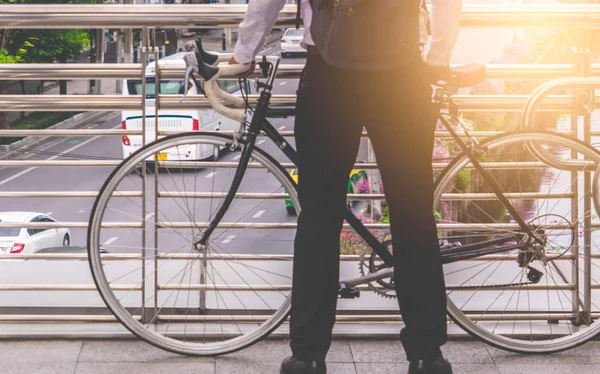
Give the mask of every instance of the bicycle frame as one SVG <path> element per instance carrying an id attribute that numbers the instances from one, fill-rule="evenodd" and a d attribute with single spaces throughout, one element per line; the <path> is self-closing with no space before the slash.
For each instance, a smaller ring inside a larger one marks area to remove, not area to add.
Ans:
<path id="1" fill-rule="evenodd" d="M 239 163 L 231 186 L 220 208 L 200 240 L 195 244 L 197 249 L 204 246 L 230 206 L 238 190 L 245 173 L 258 136 L 262 131 L 281 150 L 292 163 L 297 164 L 296 151 L 275 128 L 267 119 L 269 116 L 278 117 L 294 115 L 294 109 L 269 108 L 272 86 L 279 62 L 278 60 L 271 74 L 260 95 L 249 128 L 239 136 L 244 143 Z M 457 116 L 451 113 L 443 114 L 440 109 L 445 95 L 434 99 L 434 106 L 440 114 L 439 119 L 449 132 L 451 136 L 462 151 L 469 159 L 475 168 L 489 184 L 501 203 L 514 218 L 525 236 L 527 234 L 527 240 L 518 240 L 518 244 L 510 246 L 500 246 L 501 244 L 517 239 L 514 235 L 456 247 L 440 249 L 443 264 L 476 258 L 481 256 L 525 248 L 531 245 L 532 241 L 544 244 L 534 234 L 502 192 L 502 188 L 489 172 L 484 169 L 477 159 L 474 150 L 457 133 L 445 117 L 446 115 L 458 121 Z M 344 213 L 344 218 L 348 223 L 389 268 L 393 268 L 393 256 L 387 249 L 365 226 L 353 213 L 347 206 Z M 378 279 L 389 277 L 391 273 L 385 269 L 376 273 L 349 281 L 342 282 L 347 285 L 356 285 Z"/>

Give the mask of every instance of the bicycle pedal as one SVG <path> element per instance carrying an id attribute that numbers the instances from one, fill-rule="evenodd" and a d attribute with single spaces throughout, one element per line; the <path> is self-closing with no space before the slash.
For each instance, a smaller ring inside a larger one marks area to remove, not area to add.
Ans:
<path id="1" fill-rule="evenodd" d="M 338 292 L 338 298 L 345 299 L 351 299 L 358 298 L 360 295 L 360 291 L 357 287 L 353 286 L 346 286 L 348 285 L 342 283 L 339 287 Z"/>

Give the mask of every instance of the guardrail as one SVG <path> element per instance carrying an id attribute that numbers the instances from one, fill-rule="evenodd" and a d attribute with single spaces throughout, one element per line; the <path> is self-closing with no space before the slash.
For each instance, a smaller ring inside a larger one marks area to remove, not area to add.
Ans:
<path id="1" fill-rule="evenodd" d="M 239 5 L 72 5 L 0 5 L 0 23 L 5 28 L 77 28 L 216 27 L 238 26 L 247 7 Z M 600 28 L 600 7 L 593 5 L 532 5 L 504 6 L 465 5 L 461 21 L 463 27 L 494 27 L 567 26 L 587 28 Z M 92 111 L 141 109 L 144 102 L 143 95 L 125 97 L 117 95 L 0 95 L 0 111 L 68 111 L 79 110 Z M 136 79 L 144 76 L 144 66 L 140 64 L 0 64 L 0 79 Z M 112 317 L 101 314 L 102 304 L 88 276 L 88 283 L 0 285 L 0 292 L 23 292 L 72 291 L 93 292 L 84 299 L 92 300 L 90 309 L 98 313 L 89 315 L 34 315 L 0 314 L 0 321 L 113 321 Z M 581 74 L 574 66 L 562 64 L 537 64 L 529 65 L 493 64 L 487 66 L 490 78 L 499 79 L 548 80 L 561 77 L 576 77 Z M 457 95 L 453 97 L 461 111 L 494 111 L 521 112 L 530 99 L 529 95 Z M 5 130 L 0 132 L 0 137 L 25 136 L 116 136 L 141 134 L 141 131 L 125 130 Z M 0 167 L 17 167 L 21 168 L 54 166 L 115 167 L 121 160 L 1 160 Z M 94 198 L 98 191 L 0 191 L 0 198 Z M 174 95 L 159 95 L 157 109 L 209 108 L 208 101 L 202 97 L 188 97 L 185 102 L 179 104 L 179 97 Z M 549 95 L 537 108 L 543 111 L 567 111 L 572 109 L 572 95 Z M 37 255 L 19 255 L 18 260 L 29 261 L 66 260 L 84 263 L 87 255 L 77 254 Z M 343 321 L 401 321 L 396 313 L 382 315 L 366 314 L 337 317 Z M 45 223 L 22 225 L 0 223 L 0 227 L 18 227 L 45 228 L 56 227 L 87 228 L 86 222 Z M 295 6 L 286 6 L 279 17 L 278 25 L 287 26 L 295 23 Z M 281 65 L 279 77 L 293 79 L 299 77 L 302 65 Z M 287 106 L 295 104 L 295 95 L 274 95 L 272 99 L 273 106 Z M 183 78 L 183 70 L 162 69 L 160 73 L 165 78 Z M 266 195 L 255 194 L 239 195 L 245 199 L 262 198 L 285 199 L 287 194 Z M 375 200 L 383 199 L 383 194 L 350 194 L 351 199 Z M 236 259 L 242 261 L 275 260 L 269 256 L 237 255 Z M 139 259 L 139 255 L 105 254 L 107 260 L 126 260 Z M 507 163 L 497 167 L 539 167 L 540 163 Z M 121 197 L 139 197 L 142 193 L 138 191 L 119 191 Z M 600 76 L 600 64 L 592 64 L 589 75 Z M 362 163 L 355 166 L 365 169 L 376 169 L 376 163 Z M 113 222 L 114 227 L 140 227 L 131 223 Z M 458 196 L 447 195 L 456 199 L 474 199 L 479 197 L 466 194 Z M 386 229 L 388 224 L 366 224 L 371 229 Z M 77 277 L 82 278 L 88 266 L 78 266 Z M 357 256 L 342 256 L 342 261 L 351 263 L 357 260 Z M 0 255 L 0 262 L 17 259 L 10 255 Z M 233 167 L 235 163 L 218 162 L 217 167 Z M 496 132 L 481 131 L 474 134 L 485 137 Z M 282 228 L 282 225 L 262 224 L 266 228 Z M 185 261 L 185 256 L 164 256 Z M 446 163 L 435 163 L 435 169 L 443 168 Z M 163 196 L 172 196 L 173 191 L 162 191 Z M 447 133 L 439 131 L 438 136 L 447 137 Z M 197 192 L 199 198 L 211 197 Z M 162 136 L 173 132 L 158 131 Z M 283 167 L 292 168 L 292 164 L 284 163 Z M 591 258 L 600 258 L 600 254 L 593 254 Z M 600 104 L 600 98 L 596 97 L 595 104 Z M 161 285 L 162 289 L 168 289 L 169 285 Z M 286 131 L 284 135 L 291 136 L 292 132 Z M 594 223 L 594 227 L 600 227 L 600 223 Z M 291 224 L 284 227 L 295 227 Z"/>

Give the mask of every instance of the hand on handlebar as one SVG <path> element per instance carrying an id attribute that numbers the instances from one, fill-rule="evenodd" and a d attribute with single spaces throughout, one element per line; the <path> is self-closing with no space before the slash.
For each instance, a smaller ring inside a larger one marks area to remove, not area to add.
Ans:
<path id="1" fill-rule="evenodd" d="M 249 76 L 254 72 L 255 68 L 255 63 L 253 62 L 251 62 L 249 68 L 246 72 L 240 73 L 236 75 L 239 78 L 245 78 Z M 239 64 L 232 55 L 228 63 L 231 65 L 234 65 Z"/>
<path id="2" fill-rule="evenodd" d="M 428 83 L 434 85 L 441 81 L 447 82 L 451 75 L 449 66 L 438 66 L 432 65 L 426 62 L 424 62 L 426 74 L 426 78 Z"/>

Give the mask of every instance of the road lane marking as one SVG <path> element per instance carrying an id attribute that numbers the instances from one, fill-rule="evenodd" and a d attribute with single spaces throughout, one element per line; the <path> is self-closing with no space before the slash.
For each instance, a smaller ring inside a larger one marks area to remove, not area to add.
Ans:
<path id="1" fill-rule="evenodd" d="M 65 140 L 64 140 L 53 143 L 52 143 L 38 149 L 34 150 L 33 154 L 27 151 L 24 151 L 24 155 L 25 154 L 29 155 L 23 159 L 27 159 L 39 153 L 44 152 L 49 149 L 56 147 L 65 142 Z M 102 123 L 97 123 L 90 127 L 88 127 L 88 129 L 92 129 L 110 121 L 118 119 L 122 115 L 119 113 L 114 114 L 116 115 L 110 116 L 109 116 L 107 120 Z M 113 129 L 117 129 L 121 127 L 120 123 L 119 125 L 112 128 Z M 8 168 L 10 167 L 0 167 L 0 171 Z"/>
<path id="2" fill-rule="evenodd" d="M 117 236 L 113 236 L 113 237 L 104 242 L 105 243 L 101 245 L 110 245 L 115 242 L 120 238 Z"/>
<path id="3" fill-rule="evenodd" d="M 206 178 L 212 178 L 216 173 L 217 172 L 213 172 L 209 173 L 209 174 L 204 177 Z"/>
<path id="4" fill-rule="evenodd" d="M 236 155 L 233 159 L 234 160 L 239 160 L 241 158 L 241 154 Z"/>
<path id="5" fill-rule="evenodd" d="M 265 212 L 265 210 L 262 210 L 258 211 L 255 215 L 254 213 L 253 218 L 258 218 L 264 214 Z"/>
<path id="6" fill-rule="evenodd" d="M 109 245 L 116 241 L 119 238 L 117 237 L 113 237 L 111 238 L 109 238 L 105 243 L 104 241 L 103 245 Z"/>
<path id="7" fill-rule="evenodd" d="M 77 210 L 79 211 L 77 212 L 82 214 L 86 212 L 85 210 Z"/>
<path id="8" fill-rule="evenodd" d="M 280 86 L 282 86 L 288 83 L 286 82 L 288 81 L 282 81 L 280 84 Z"/>
<path id="9" fill-rule="evenodd" d="M 277 129 L 280 131 L 286 128 L 286 126 L 284 125 L 281 126 Z"/>
<path id="10" fill-rule="evenodd" d="M 95 140 L 103 136 L 98 135 L 79 144 L 64 151 L 59 155 L 55 155 L 45 160 L 48 161 L 54 160 L 62 156 L 63 157 L 68 156 L 68 152 L 69 153 Z M 24 170 L 0 182 L 0 186 L 13 180 L 39 167 L 31 167 Z M 121 127 L 119 126 L 114 128 Z"/>
<path id="11" fill-rule="evenodd" d="M 0 185 L 2 185 L 11 181 L 33 170 L 37 168 L 35 167 L 31 167 L 29 168 L 24 170 L 0 182 Z"/>
<path id="12" fill-rule="evenodd" d="M 151 217 L 154 216 L 154 213 L 148 213 L 145 217 L 146 221 L 147 220 Z"/>
<path id="13" fill-rule="evenodd" d="M 222 244 L 226 244 L 230 242 L 231 242 L 231 240 L 236 236 L 234 235 L 230 235 L 226 237 L 222 242 Z"/>
<path id="14" fill-rule="evenodd" d="M 259 145 L 265 142 L 267 140 L 264 139 L 259 140 L 256 144 Z"/>

